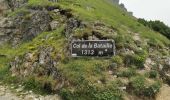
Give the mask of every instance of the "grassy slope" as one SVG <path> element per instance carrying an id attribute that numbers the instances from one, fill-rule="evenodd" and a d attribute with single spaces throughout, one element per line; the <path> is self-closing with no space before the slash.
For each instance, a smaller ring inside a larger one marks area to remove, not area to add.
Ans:
<path id="1" fill-rule="evenodd" d="M 140 24 L 135 20 L 137 19 L 133 17 L 128 15 L 129 14 L 123 11 L 123 10 L 116 6 L 112 6 L 114 5 L 106 1 L 108 0 L 75 0 L 75 6 L 73 3 L 73 5 L 66 2 L 67 3 L 63 3 L 63 4 L 65 7 L 73 9 L 74 13 L 80 17 L 80 19 L 82 19 L 92 21 L 100 20 L 121 30 L 123 29 L 124 30 L 127 32 L 127 30 L 129 30 L 133 32 L 137 32 L 141 34 L 144 38 L 155 39 L 160 42 L 167 44 L 170 44 L 170 40 L 169 40 L 165 37 L 158 33 L 152 31 L 148 28 L 147 28 Z M 91 7 L 95 9 L 89 10 L 87 10 L 87 7 Z M 81 6 L 77 6 L 76 3 L 78 4 Z M 127 27 L 122 27 L 125 26 Z"/>
<path id="2" fill-rule="evenodd" d="M 134 17 L 130 16 L 116 5 L 111 4 L 105 0 L 63 0 L 58 4 L 59 3 L 54 4 L 50 3 L 46 0 L 29 0 L 29 5 L 35 5 L 33 6 L 42 5 L 59 5 L 63 8 L 69 9 L 71 8 L 72 9 L 72 13 L 80 19 L 84 21 L 91 22 L 97 21 L 98 20 L 103 22 L 110 26 L 112 26 L 117 29 L 119 34 L 131 37 L 131 34 L 128 33 L 128 31 L 140 33 L 141 37 L 145 39 L 147 38 L 154 41 L 160 45 L 166 45 L 170 44 L 170 40 L 169 40 L 160 34 L 154 32 L 149 29 L 138 23 Z M 107 73 L 105 72 L 106 70 L 107 65 L 110 64 L 110 60 L 105 60 L 101 59 L 95 60 L 97 59 L 90 60 L 92 59 L 81 58 L 83 59 L 72 59 L 61 64 L 60 70 L 62 71 L 64 76 L 70 81 L 72 82 L 73 86 L 74 87 L 67 87 L 62 90 L 61 93 L 64 98 L 68 98 L 68 96 L 73 99 L 76 97 L 84 98 L 93 97 L 100 98 L 107 96 L 106 98 L 110 96 L 112 99 L 113 98 L 119 98 L 120 100 L 120 91 L 114 92 L 113 91 L 117 90 L 117 88 L 113 88 L 114 84 L 111 84 L 115 82 L 108 82 L 108 83 L 103 85 L 103 84 L 98 86 L 97 81 L 101 80 L 105 81 L 105 77 L 109 77 Z M 62 49 L 64 44 L 67 43 L 63 35 L 61 35 L 61 31 L 63 30 L 63 27 L 60 27 L 59 29 L 52 32 L 45 32 L 41 34 L 32 41 L 25 43 L 21 44 L 18 48 L 11 48 L 10 46 L 6 45 L 0 49 L 0 54 L 6 55 L 8 59 L 12 59 L 16 55 L 22 55 L 26 52 L 30 51 L 32 52 L 36 51 L 37 47 L 43 45 L 49 45 L 55 47 L 57 51 L 63 50 Z M 3 67 L 8 65 L 4 62 L 9 62 L 4 58 L 0 57 L 0 67 L 5 70 L 1 71 L 3 72 L 7 71 Z M 55 38 L 44 40 L 44 36 L 45 37 L 50 34 L 50 36 Z M 72 90 L 75 90 L 75 93 L 72 93 Z M 92 93 L 88 94 L 89 90 Z M 91 8 L 88 11 L 87 8 Z M 88 85 L 87 85 L 86 81 L 88 81 Z M 79 89 L 77 89 L 77 85 Z M 112 96 L 116 96 L 115 97 L 111 97 Z M 93 88 L 91 86 L 92 84 Z M 104 94 L 101 93 L 106 93 Z"/>

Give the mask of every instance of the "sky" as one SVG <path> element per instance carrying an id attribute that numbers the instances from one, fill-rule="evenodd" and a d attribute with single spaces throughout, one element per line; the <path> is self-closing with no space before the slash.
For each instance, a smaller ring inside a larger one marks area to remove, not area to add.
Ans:
<path id="1" fill-rule="evenodd" d="M 128 10 L 128 11 L 132 11 L 134 16 L 138 18 L 145 18 L 147 20 L 159 20 L 163 21 L 166 25 L 170 26 L 170 0 L 120 0 L 120 3 L 123 3 Z"/>

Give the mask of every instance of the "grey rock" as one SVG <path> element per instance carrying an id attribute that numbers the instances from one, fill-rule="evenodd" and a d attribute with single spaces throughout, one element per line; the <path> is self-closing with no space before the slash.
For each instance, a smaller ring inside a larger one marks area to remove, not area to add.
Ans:
<path id="1" fill-rule="evenodd" d="M 61 55 L 59 54 L 55 57 L 57 58 L 53 58 L 51 54 L 52 53 L 54 49 L 51 47 L 40 47 L 38 52 L 40 52 L 36 54 L 32 53 L 26 53 L 24 56 L 20 57 L 16 57 L 10 64 L 11 67 L 10 70 L 12 74 L 12 76 L 17 76 L 23 78 L 27 77 L 31 75 L 36 77 L 37 76 L 48 76 L 52 77 L 55 81 L 58 81 L 52 89 L 55 90 L 57 90 L 63 87 L 65 83 L 63 78 L 58 70 L 58 63 L 61 59 Z M 51 84 L 47 86 L 50 87 L 51 85 Z"/>
<path id="2" fill-rule="evenodd" d="M 29 1 L 27 0 L 7 0 L 9 6 L 12 10 L 13 11 L 18 8 L 23 6 Z"/>
<path id="3" fill-rule="evenodd" d="M 160 76 L 161 74 L 162 79 L 170 85 L 170 58 L 168 57 L 164 57 L 166 58 L 161 59 L 160 63 L 159 66 L 160 64 L 159 70 Z"/>
<path id="4" fill-rule="evenodd" d="M 13 46 L 15 46 L 21 42 L 23 41 L 27 41 L 31 40 L 38 35 L 43 32 L 46 31 L 50 30 L 50 24 L 51 20 L 50 16 L 46 10 L 38 11 L 40 10 L 37 10 L 29 12 L 30 16 L 29 17 L 29 14 L 27 18 L 24 17 L 27 16 L 22 14 L 22 13 L 15 16 L 16 17 L 8 18 L 1 18 L 0 21 L 0 44 L 1 44 L 5 43 L 2 41 L 9 41 L 11 42 Z"/>
<path id="5" fill-rule="evenodd" d="M 7 4 L 6 0 L 0 0 L 0 16 L 2 16 L 6 10 L 7 11 L 9 9 L 8 2 Z"/>
<path id="6" fill-rule="evenodd" d="M 165 60 L 165 64 L 170 67 L 170 57 L 167 57 Z"/>
<path id="7" fill-rule="evenodd" d="M 47 0 L 53 2 L 58 2 L 58 0 Z"/>
<path id="8" fill-rule="evenodd" d="M 57 28 L 59 24 L 59 22 L 57 21 L 52 21 L 51 23 L 50 21 L 50 26 L 52 30 L 58 29 Z"/>
<path id="9" fill-rule="evenodd" d="M 21 16 L 19 15 L 15 17 L 17 18 L 13 18 L 13 27 L 14 25 L 17 31 L 18 29 L 18 32 L 14 31 L 11 34 L 11 40 L 10 40 L 11 42 L 14 46 L 18 44 L 23 41 L 27 41 L 31 40 L 35 37 L 41 33 L 45 31 L 48 31 L 49 29 L 49 24 L 51 21 L 50 15 L 49 15 L 47 11 L 43 10 L 44 11 L 34 11 L 30 12 L 31 14 L 30 18 L 25 19 L 22 14 Z"/>
<path id="10" fill-rule="evenodd" d="M 67 22 L 66 29 L 65 27 L 64 33 L 67 38 L 69 38 L 70 37 L 72 32 L 73 32 L 73 30 L 82 26 L 81 21 L 77 19 L 73 18 L 70 18 Z"/>

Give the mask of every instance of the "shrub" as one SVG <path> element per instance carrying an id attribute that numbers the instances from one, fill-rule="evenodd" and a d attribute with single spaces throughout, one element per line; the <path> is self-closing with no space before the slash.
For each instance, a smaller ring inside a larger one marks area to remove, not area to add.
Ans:
<path id="1" fill-rule="evenodd" d="M 157 92 L 159 92 L 159 90 L 161 86 L 160 82 L 157 82 L 153 84 L 148 87 L 145 88 L 143 93 L 144 93 L 145 96 L 154 97 Z"/>
<path id="2" fill-rule="evenodd" d="M 9 67 L 4 67 L 0 66 L 0 80 L 2 80 L 6 78 L 6 74 L 7 76 L 9 72 Z"/>
<path id="3" fill-rule="evenodd" d="M 41 80 L 40 80 L 37 78 L 33 76 L 32 76 L 28 77 L 28 78 L 24 80 L 23 85 L 26 90 L 32 90 L 36 93 L 43 94 L 48 94 L 52 92 L 51 89 L 51 83 L 45 83 Z"/>
<path id="4" fill-rule="evenodd" d="M 111 60 L 112 60 L 112 62 L 119 64 L 117 65 L 122 65 L 123 63 L 123 61 L 121 57 L 119 56 L 113 56 Z"/>
<path id="5" fill-rule="evenodd" d="M 130 66 L 133 65 L 138 66 L 136 67 L 140 69 L 144 68 L 144 64 L 147 57 L 147 55 L 146 51 L 138 50 L 140 51 L 136 51 L 136 54 L 129 54 L 125 55 L 124 60 L 124 64 L 125 62 L 126 66 Z"/>
<path id="6" fill-rule="evenodd" d="M 74 89 L 67 88 L 63 88 L 60 92 L 61 95 L 64 100 L 122 100 L 122 94 L 118 87 L 119 86 L 115 83 L 114 85 L 114 83 L 110 85 L 107 85 L 97 86 L 84 82 L 86 83 L 82 84 Z"/>
<path id="7" fill-rule="evenodd" d="M 139 22 L 145 26 L 146 26 L 157 32 L 158 32 L 170 39 L 170 27 L 169 27 L 162 22 L 158 20 L 154 21 L 147 21 L 144 19 L 138 19 L 138 23 Z"/>
<path id="8" fill-rule="evenodd" d="M 150 85 L 150 83 L 148 86 L 147 82 L 143 76 L 138 76 L 131 79 L 131 85 L 133 89 L 132 91 L 137 95 L 139 96 L 143 96 L 154 97 L 157 92 L 159 92 L 160 86 L 161 88 L 161 83 L 158 81 L 157 81 L 154 83 Z"/>
<path id="9" fill-rule="evenodd" d="M 128 77 L 128 78 L 136 75 L 136 72 L 133 68 L 129 68 L 129 69 L 123 71 L 119 73 L 118 72 L 118 77 Z"/>
<path id="10" fill-rule="evenodd" d="M 141 68 L 139 69 L 144 68 L 144 65 L 146 57 L 142 55 L 138 55 L 128 54 L 127 56 L 126 54 L 124 61 L 126 65 L 127 66 L 129 66 L 134 65 L 138 67 L 136 68 Z"/>
<path id="11" fill-rule="evenodd" d="M 133 90 L 136 95 L 140 95 L 143 94 L 143 91 L 145 87 L 145 78 L 142 76 L 135 76 L 137 77 L 133 77 L 131 80 L 131 83 Z"/>
<path id="12" fill-rule="evenodd" d="M 158 74 L 157 71 L 153 70 L 149 72 L 149 78 L 156 78 Z"/>
<path id="13" fill-rule="evenodd" d="M 36 80 L 34 77 L 31 77 L 27 79 L 24 83 L 25 89 L 33 89 L 40 90 L 41 86 L 39 85 L 42 84 L 37 81 Z"/>

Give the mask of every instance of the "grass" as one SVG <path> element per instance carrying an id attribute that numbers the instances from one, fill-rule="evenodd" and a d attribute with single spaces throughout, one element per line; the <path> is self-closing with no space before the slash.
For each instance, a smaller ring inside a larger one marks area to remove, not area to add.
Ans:
<path id="1" fill-rule="evenodd" d="M 81 100 L 85 99 L 104 100 L 122 100 L 122 91 L 119 90 L 120 84 L 116 83 L 111 79 L 107 82 L 106 77 L 112 76 L 107 74 L 108 68 L 111 63 L 115 63 L 122 67 L 124 66 L 125 62 L 130 59 L 129 66 L 134 65 L 140 69 L 144 67 L 143 65 L 148 55 L 145 51 L 146 51 L 146 47 L 141 47 L 145 49 L 142 53 L 140 50 L 138 50 L 132 38 L 133 33 L 139 33 L 142 40 L 149 39 L 148 41 L 149 45 L 158 46 L 163 47 L 170 44 L 170 40 L 169 40 L 160 34 L 152 31 L 148 28 L 144 26 L 137 22 L 136 18 L 129 16 L 129 14 L 117 6 L 103 0 L 62 0 L 57 3 L 53 3 L 46 0 L 29 0 L 27 7 L 34 7 L 59 6 L 63 9 L 71 9 L 74 16 L 79 19 L 88 23 L 88 26 L 92 27 L 93 23 L 97 21 L 103 23 L 109 27 L 113 27 L 118 35 L 114 37 L 109 36 L 116 41 L 116 46 L 118 50 L 122 48 L 129 48 L 133 50 L 135 54 L 131 55 L 132 54 L 124 55 L 119 55 L 115 56 L 110 59 L 80 58 L 71 58 L 66 55 L 63 49 L 64 48 L 69 45 L 68 40 L 64 37 L 63 32 L 65 26 L 63 24 L 55 30 L 50 32 L 44 32 L 36 37 L 31 41 L 21 43 L 17 48 L 13 48 L 7 43 L 0 47 L 0 55 L 6 55 L 0 58 L 0 79 L 4 80 L 6 76 L 6 82 L 10 83 L 11 82 L 17 83 L 18 81 L 16 77 L 10 77 L 9 68 L 9 62 L 14 59 L 15 56 L 22 56 L 28 52 L 38 52 L 39 46 L 51 46 L 56 50 L 51 54 L 55 57 L 58 53 L 62 54 L 62 59 L 57 67 L 60 72 L 61 72 L 63 77 L 67 80 L 67 84 L 59 91 L 62 97 L 66 100 L 73 100 L 77 99 Z M 146 88 L 146 81 L 145 77 L 137 75 L 135 69 L 129 68 L 120 73 L 120 77 L 128 77 L 132 84 L 133 92 L 139 94 L 143 94 L 147 96 L 151 96 L 160 89 L 160 84 L 155 83 Z M 31 77 L 24 80 L 24 84 L 27 89 L 33 89 L 43 91 L 42 88 L 45 83 L 49 83 L 53 84 L 52 78 L 46 77 L 39 78 L 35 77 Z M 94 29 L 90 28 L 91 29 L 75 30 L 75 35 L 82 37 L 83 32 L 89 33 Z M 28 8 L 20 8 L 9 16 L 17 15 L 16 14 L 22 12 L 25 14 L 29 14 L 27 13 Z M 155 72 L 151 72 L 151 77 L 156 78 Z M 54 19 L 60 19 L 59 17 L 53 16 Z M 107 35 L 107 33 L 103 31 L 102 35 Z M 50 85 L 46 90 L 51 90 Z"/>
<path id="2" fill-rule="evenodd" d="M 86 59 L 86 60 L 82 58 L 83 59 L 79 58 L 81 59 L 76 59 L 70 60 L 68 64 L 64 64 L 60 66 L 62 66 L 60 70 L 61 70 L 61 71 L 65 77 L 69 77 L 68 79 L 71 83 L 76 84 L 81 84 L 82 80 L 82 78 L 85 80 L 89 80 L 94 82 L 98 80 L 102 77 L 104 73 L 102 72 L 106 71 L 107 67 L 109 66 L 109 62 L 106 60 L 107 61 L 97 60 L 91 60 Z"/>
<path id="3" fill-rule="evenodd" d="M 62 49 L 62 47 L 65 42 L 64 36 L 61 34 L 63 29 L 62 25 L 61 27 L 54 31 L 48 32 L 44 32 L 42 33 L 31 41 L 24 43 L 23 43 L 16 48 L 11 47 L 8 43 L 3 45 L 0 50 L 0 54 L 6 55 L 8 57 L 13 57 L 18 55 L 22 55 L 26 53 L 27 52 L 32 51 L 36 51 L 37 48 L 42 45 L 45 46 L 49 45 L 59 50 L 59 48 Z M 48 39 L 45 38 L 48 36 Z"/>
<path id="4" fill-rule="evenodd" d="M 149 83 L 144 76 L 139 75 L 139 76 L 132 77 L 131 79 L 131 83 L 132 87 L 131 86 L 131 91 L 133 91 L 133 93 L 139 96 L 154 97 L 158 92 L 161 86 L 161 82 L 157 80 L 152 83 Z"/>
<path id="5" fill-rule="evenodd" d="M 69 88 L 63 88 L 60 93 L 62 96 L 64 100 L 88 100 L 86 99 L 95 100 L 123 100 L 122 97 L 122 91 L 117 87 L 119 87 L 119 83 L 115 81 L 110 84 L 108 85 L 103 85 L 103 84 L 99 86 L 99 85 L 97 86 L 93 84 L 88 82 L 84 82 L 83 84 L 77 87 L 75 88 L 77 89 Z"/>
<path id="6" fill-rule="evenodd" d="M 53 82 L 51 78 L 41 78 L 31 77 L 31 76 L 24 79 L 20 78 L 15 76 L 16 77 L 11 76 L 10 67 L 9 62 L 13 61 L 14 57 L 16 56 L 20 56 L 20 57 L 24 55 L 25 53 L 30 52 L 37 52 L 40 46 L 49 46 L 53 47 L 55 52 L 54 52 L 51 54 L 55 56 L 56 51 L 61 53 L 61 55 L 65 55 L 64 54 L 62 50 L 65 43 L 65 40 L 63 35 L 61 34 L 63 29 L 63 26 L 62 26 L 56 30 L 49 32 L 44 32 L 42 33 L 31 41 L 24 43 L 23 43 L 16 48 L 13 48 L 7 43 L 2 46 L 0 50 L 0 55 L 4 55 L 2 56 L 0 56 L 0 81 L 4 83 L 5 84 L 15 84 L 16 86 L 20 84 L 22 84 L 24 85 L 26 90 L 32 90 L 36 93 L 41 94 L 47 94 L 51 93 L 52 90 L 50 88 L 52 88 L 54 82 Z M 50 86 L 45 88 L 44 90 L 44 85 L 48 84 L 48 83 L 52 84 L 51 87 Z M 46 38 L 48 35 L 48 39 L 46 41 Z"/>
<path id="7" fill-rule="evenodd" d="M 125 30 L 126 32 L 129 31 L 136 33 L 138 33 L 143 37 L 141 38 L 156 39 L 157 43 L 161 44 L 165 44 L 166 45 L 170 44 L 170 40 L 167 39 L 167 38 L 160 34 L 153 31 L 146 27 L 145 27 L 141 24 L 137 22 L 136 18 L 133 17 L 128 15 L 128 13 L 124 11 L 117 6 L 112 5 L 114 4 L 109 3 L 104 0 L 74 0 L 73 4 L 69 4 L 69 2 L 65 1 L 61 1 L 62 6 L 66 8 L 70 8 L 74 11 L 72 12 L 81 19 L 92 22 L 97 20 L 102 21 L 108 24 L 108 25 L 112 25 L 115 28 L 119 30 Z M 88 9 L 89 7 L 93 9 L 89 10 Z M 79 6 L 76 5 L 78 4 Z M 125 26 L 127 27 L 124 27 Z"/>
<path id="8" fill-rule="evenodd" d="M 129 78 L 133 76 L 136 76 L 137 75 L 136 70 L 132 68 L 130 68 L 126 69 L 122 70 L 124 71 L 118 72 L 118 77 L 125 77 Z"/>
<path id="9" fill-rule="evenodd" d="M 47 0 L 29 0 L 28 2 L 28 6 L 36 7 L 40 7 L 39 6 L 41 7 L 50 6 L 57 6 L 57 3 L 53 3 Z"/>

